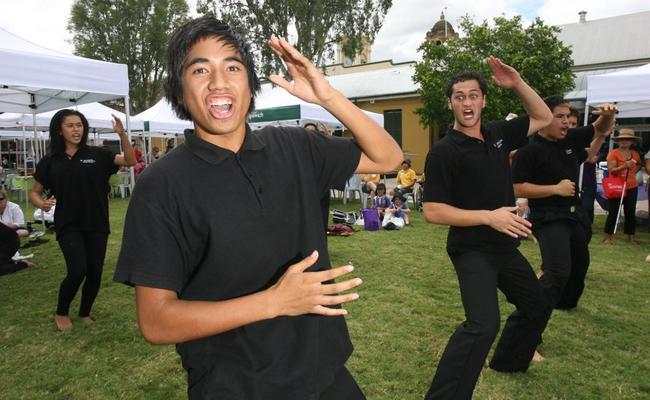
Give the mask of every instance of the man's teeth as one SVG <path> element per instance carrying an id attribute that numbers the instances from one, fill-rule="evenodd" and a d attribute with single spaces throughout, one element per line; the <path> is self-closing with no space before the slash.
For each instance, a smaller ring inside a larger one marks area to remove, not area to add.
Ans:
<path id="1" fill-rule="evenodd" d="M 229 110 L 230 106 L 232 105 L 232 101 L 224 99 L 222 100 L 218 100 L 211 103 L 211 107 L 214 107 L 221 111 L 225 111 Z"/>

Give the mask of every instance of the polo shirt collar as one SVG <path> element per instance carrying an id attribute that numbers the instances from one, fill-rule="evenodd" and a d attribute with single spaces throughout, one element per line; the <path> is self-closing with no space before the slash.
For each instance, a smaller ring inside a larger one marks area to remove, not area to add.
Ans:
<path id="1" fill-rule="evenodd" d="M 451 128 L 448 133 L 451 137 L 457 144 L 461 144 L 469 140 L 479 140 L 476 138 L 468 135 L 455 129 Z M 483 136 L 485 142 L 488 142 L 491 135 L 490 131 L 485 125 L 481 125 L 481 132 Z"/>
<path id="2" fill-rule="evenodd" d="M 193 129 L 185 129 L 184 134 L 187 147 L 191 152 L 203 160 L 207 162 L 215 165 L 220 163 L 233 155 L 233 152 L 208 142 L 198 137 L 195 133 Z M 246 123 L 246 132 L 244 142 L 239 152 L 260 150 L 264 148 L 264 143 L 257 135 L 252 133 L 250 126 Z"/>

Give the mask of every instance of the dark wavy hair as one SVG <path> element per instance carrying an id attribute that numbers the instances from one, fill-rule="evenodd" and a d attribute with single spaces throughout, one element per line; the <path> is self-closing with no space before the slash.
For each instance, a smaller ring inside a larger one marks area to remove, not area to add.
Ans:
<path id="1" fill-rule="evenodd" d="M 468 81 L 473 80 L 477 81 L 484 97 L 488 95 L 487 83 L 485 79 L 480 73 L 472 71 L 465 71 L 454 75 L 450 77 L 448 81 L 446 93 L 448 98 L 451 99 L 453 92 L 453 87 L 456 83 Z"/>
<path id="2" fill-rule="evenodd" d="M 65 140 L 61 134 L 63 121 L 68 116 L 79 116 L 83 125 L 83 135 L 79 147 L 81 148 L 86 146 L 89 133 L 89 124 L 85 116 L 81 112 L 70 109 L 63 109 L 55 113 L 50 122 L 49 130 L 50 136 L 49 153 L 52 155 L 61 154 L 65 152 Z"/>
<path id="3" fill-rule="evenodd" d="M 187 55 L 195 44 L 204 38 L 215 38 L 231 46 L 238 52 L 245 64 L 248 76 L 249 87 L 252 95 L 248 113 L 252 112 L 255 107 L 255 98 L 260 89 L 260 81 L 255 71 L 255 62 L 251 51 L 243 36 L 236 32 L 228 25 L 211 16 L 207 15 L 187 22 L 175 31 L 170 39 L 167 50 L 168 62 L 167 78 L 165 84 L 165 95 L 179 118 L 187 120 L 192 120 L 190 113 L 184 105 L 182 95 L 183 90 L 182 83 L 182 74 Z"/>
<path id="4" fill-rule="evenodd" d="M 567 101 L 561 96 L 553 95 L 555 96 L 549 96 L 543 99 L 543 100 L 551 112 L 554 112 L 554 109 L 559 106 L 564 107 L 566 107 L 570 109 L 572 108 L 569 102 Z"/>

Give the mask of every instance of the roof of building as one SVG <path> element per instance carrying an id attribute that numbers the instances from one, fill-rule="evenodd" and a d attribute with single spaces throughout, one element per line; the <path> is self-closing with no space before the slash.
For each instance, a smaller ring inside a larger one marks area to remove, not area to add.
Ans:
<path id="1" fill-rule="evenodd" d="M 434 24 L 430 31 L 427 32 L 426 37 L 429 38 L 439 36 L 456 36 L 456 33 L 453 28 L 452 24 L 445 19 L 444 13 L 441 13 L 440 19 Z"/>
<path id="2" fill-rule="evenodd" d="M 577 68 L 587 66 L 598 66 L 599 64 L 616 63 L 623 65 L 628 62 L 637 65 L 650 58 L 650 36 L 648 32 L 648 25 L 650 21 L 650 11 L 642 12 L 594 20 L 590 20 L 558 26 L 561 30 L 557 37 L 565 44 L 572 46 L 574 64 Z"/>
<path id="3" fill-rule="evenodd" d="M 383 97 L 413 94 L 418 90 L 419 85 L 414 82 L 412 78 L 415 71 L 415 63 L 405 63 L 395 65 L 384 69 L 345 74 L 341 75 L 329 76 L 327 78 L 330 83 L 347 97 L 351 99 L 368 99 L 378 97 Z"/>

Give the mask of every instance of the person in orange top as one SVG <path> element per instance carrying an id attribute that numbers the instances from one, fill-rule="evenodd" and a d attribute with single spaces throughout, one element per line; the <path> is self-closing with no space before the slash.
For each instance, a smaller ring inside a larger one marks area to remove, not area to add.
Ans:
<path id="1" fill-rule="evenodd" d="M 628 239 L 630 243 L 636 244 L 634 235 L 636 226 L 635 216 L 638 187 L 637 189 L 636 173 L 641 169 L 641 159 L 639 153 L 632 149 L 633 144 L 641 138 L 636 136 L 634 130 L 625 128 L 619 131 L 619 135 L 612 138 L 619 146 L 610 152 L 607 157 L 608 170 L 609 174 L 626 177 L 626 193 L 623 203 L 625 217 L 624 228 L 624 232 L 628 235 Z M 614 230 L 617 220 L 620 202 L 620 198 L 608 199 L 608 214 L 604 230 L 606 234 L 604 242 L 611 242 L 615 239 Z"/>

